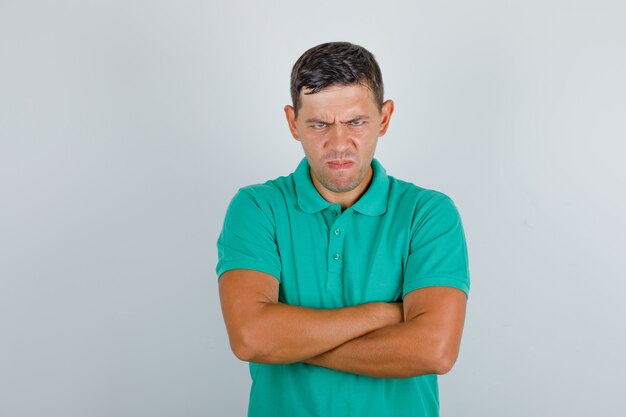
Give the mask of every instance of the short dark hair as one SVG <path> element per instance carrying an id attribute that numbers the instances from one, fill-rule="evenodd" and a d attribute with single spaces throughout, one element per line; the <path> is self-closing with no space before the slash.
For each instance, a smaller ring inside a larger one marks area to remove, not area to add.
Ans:
<path id="1" fill-rule="evenodd" d="M 331 85 L 347 85 L 357 83 L 362 84 L 369 88 L 379 109 L 383 108 L 384 90 L 382 76 L 379 66 L 373 54 L 363 47 L 347 42 L 331 42 L 321 44 L 309 49 L 297 60 L 292 69 L 290 88 L 293 105 L 296 115 L 300 105 L 300 93 L 304 87 L 308 90 L 305 94 L 314 94 Z"/>

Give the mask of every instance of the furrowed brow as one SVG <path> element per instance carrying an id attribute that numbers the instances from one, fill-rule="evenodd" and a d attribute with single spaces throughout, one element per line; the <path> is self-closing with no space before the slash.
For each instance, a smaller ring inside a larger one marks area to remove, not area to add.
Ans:
<path id="1" fill-rule="evenodd" d="M 370 116 L 366 115 L 359 115 L 347 121 L 341 121 L 342 124 L 349 123 L 360 120 L 365 120 L 370 119 Z"/>
<path id="2" fill-rule="evenodd" d="M 318 119 L 312 118 L 305 120 L 305 123 L 316 123 L 333 124 L 330 122 Z"/>

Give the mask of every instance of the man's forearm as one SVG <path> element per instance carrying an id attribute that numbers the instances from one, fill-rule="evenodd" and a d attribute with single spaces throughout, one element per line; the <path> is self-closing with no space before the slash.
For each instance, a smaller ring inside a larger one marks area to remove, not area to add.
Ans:
<path id="1" fill-rule="evenodd" d="M 447 352 L 447 348 L 439 338 L 435 329 L 430 330 L 427 321 L 416 319 L 384 327 L 349 341 L 336 348 L 304 361 L 304 362 L 337 370 L 375 377 L 388 378 L 401 378 L 429 374 L 442 374 L 448 372 L 456 358 L 456 352 Z"/>
<path id="2" fill-rule="evenodd" d="M 278 303 L 263 303 L 257 313 L 241 328 L 241 342 L 235 352 L 243 360 L 260 363 L 291 363 L 307 359 L 332 349 L 350 340 L 386 326 L 403 321 L 401 304 L 381 303 L 373 303 L 337 309 L 314 309 Z"/>

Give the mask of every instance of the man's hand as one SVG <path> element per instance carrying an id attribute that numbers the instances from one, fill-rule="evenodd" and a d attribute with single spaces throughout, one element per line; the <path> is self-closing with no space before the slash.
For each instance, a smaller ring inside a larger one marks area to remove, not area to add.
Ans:
<path id="1" fill-rule="evenodd" d="M 239 359 L 259 363 L 291 363 L 305 360 L 333 349 L 351 340 L 375 330 L 403 322 L 403 303 L 370 303 L 357 306 L 335 309 L 315 309 L 283 304 L 278 302 L 279 281 L 274 277 L 259 271 L 247 270 L 231 270 L 221 276 L 219 284 L 220 300 L 232 350 Z"/>

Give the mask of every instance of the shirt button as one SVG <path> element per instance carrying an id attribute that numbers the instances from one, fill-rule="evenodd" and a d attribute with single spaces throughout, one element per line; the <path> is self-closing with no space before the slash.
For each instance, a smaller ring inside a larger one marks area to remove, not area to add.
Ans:
<path id="1" fill-rule="evenodd" d="M 335 217 L 336 215 L 337 217 L 337 211 L 333 210 L 331 212 L 331 216 Z"/>
<path id="2" fill-rule="evenodd" d="M 339 236 L 341 234 L 341 230 L 338 228 L 333 231 L 333 232 L 335 236 Z"/>
<path id="3" fill-rule="evenodd" d="M 333 259 L 336 261 L 340 261 L 339 260 L 341 257 L 340 253 L 336 253 L 333 255 Z"/>

